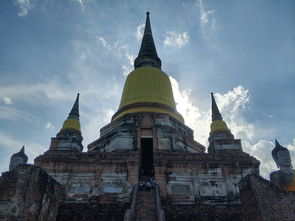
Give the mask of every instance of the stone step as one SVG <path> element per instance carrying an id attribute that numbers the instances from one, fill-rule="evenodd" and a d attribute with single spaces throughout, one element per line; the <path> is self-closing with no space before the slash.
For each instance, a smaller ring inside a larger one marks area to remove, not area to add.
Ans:
<path id="1" fill-rule="evenodd" d="M 139 191 L 138 194 L 137 200 L 137 204 L 135 210 L 135 216 L 134 220 L 137 221 L 150 221 L 157 220 L 156 212 L 155 193 L 152 191 Z"/>

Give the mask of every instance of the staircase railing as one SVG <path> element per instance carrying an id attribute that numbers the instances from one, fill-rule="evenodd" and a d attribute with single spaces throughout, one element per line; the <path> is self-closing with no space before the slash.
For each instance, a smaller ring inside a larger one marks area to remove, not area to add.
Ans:
<path id="1" fill-rule="evenodd" d="M 161 200 L 160 195 L 159 186 L 160 185 L 156 184 L 155 191 L 156 208 L 157 213 L 158 221 L 165 221 L 165 213 L 161 206 Z"/>
<path id="2" fill-rule="evenodd" d="M 133 221 L 134 219 L 135 210 L 138 192 L 138 184 L 135 184 L 133 188 L 133 192 L 131 202 L 131 206 L 129 210 L 128 208 L 125 212 L 124 217 L 124 221 Z"/>

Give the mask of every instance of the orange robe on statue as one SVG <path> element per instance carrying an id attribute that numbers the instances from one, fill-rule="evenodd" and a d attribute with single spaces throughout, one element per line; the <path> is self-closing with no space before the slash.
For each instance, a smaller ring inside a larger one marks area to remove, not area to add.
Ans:
<path id="1" fill-rule="evenodd" d="M 285 186 L 284 190 L 289 191 L 295 191 L 295 169 L 293 172 L 293 178 L 291 184 L 289 184 L 286 188 Z"/>

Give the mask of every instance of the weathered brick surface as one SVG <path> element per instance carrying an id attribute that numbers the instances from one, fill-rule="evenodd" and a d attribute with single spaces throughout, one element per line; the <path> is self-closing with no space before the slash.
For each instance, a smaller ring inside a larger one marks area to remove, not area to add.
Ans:
<path id="1" fill-rule="evenodd" d="M 35 164 L 41 167 L 55 179 L 64 186 L 68 198 L 80 200 L 80 199 L 89 200 L 96 197 L 103 198 L 105 193 L 112 193 L 104 189 L 107 188 L 113 188 L 119 201 L 129 202 L 130 200 L 132 186 L 138 182 L 138 174 L 139 160 L 138 153 L 133 151 L 121 152 L 101 153 L 97 152 L 87 153 L 75 151 L 47 151 L 45 154 L 40 156 L 35 159 Z"/>
<path id="2" fill-rule="evenodd" d="M 168 201 L 163 201 L 163 207 L 165 211 L 166 220 L 169 221 L 244 221 L 242 214 L 241 209 L 239 205 L 217 206 L 196 204 L 194 205 L 174 205 Z"/>
<path id="3" fill-rule="evenodd" d="M 255 175 L 249 175 L 244 178 L 240 184 L 240 189 L 241 199 L 243 207 L 243 213 L 245 220 L 250 221 L 295 221 L 295 192 L 287 192 L 280 189 L 272 183 L 270 181 L 266 180 L 259 176 Z"/>
<path id="4" fill-rule="evenodd" d="M 66 202 L 73 202 L 63 204 L 58 216 L 61 221 L 65 217 L 75 219 L 83 214 L 77 205 L 89 212 L 89 220 L 93 217 L 100 217 L 100 219 L 118 219 L 112 216 L 112 210 L 106 210 L 109 214 L 102 215 L 100 210 L 104 211 L 105 206 L 116 205 L 119 211 L 125 203 L 130 203 L 131 193 L 131 187 L 139 182 L 142 161 L 141 142 L 143 136 L 153 136 L 153 160 L 152 165 L 154 169 L 155 182 L 159 185 L 161 197 L 168 220 L 240 220 L 241 215 L 238 184 L 241 178 L 249 174 L 259 174 L 259 162 L 253 157 L 239 149 L 231 150 L 213 151 L 209 153 L 204 152 L 205 147 L 193 140 L 193 131 L 181 123 L 174 120 L 164 114 L 153 114 L 148 117 L 144 114 L 131 114 L 120 120 L 112 122 L 101 130 L 101 137 L 88 146 L 90 152 L 69 151 L 60 151 L 50 150 L 35 159 L 35 164 L 41 167 L 55 179 L 64 186 L 67 195 Z M 146 203 L 141 206 L 143 212 L 147 212 L 152 206 L 144 206 L 152 203 L 144 197 Z M 129 138 L 133 138 L 131 143 L 126 142 Z M 90 206 L 89 211 L 86 206 Z"/>
<path id="5" fill-rule="evenodd" d="M 64 193 L 61 185 L 48 175 L 45 171 L 38 167 L 31 165 L 21 165 L 14 170 L 9 172 L 5 172 L 0 179 L 0 220 L 9 220 L 48 221 L 55 220 L 57 213 L 59 204 L 61 203 L 64 197 Z"/>
<path id="6" fill-rule="evenodd" d="M 124 215 L 125 211 L 130 205 L 126 203 L 121 204 L 119 203 L 106 203 L 102 204 L 98 202 L 88 202 L 84 203 L 65 203 L 61 205 L 58 212 L 57 221 L 69 221 L 67 220 L 76 221 L 89 221 L 93 220 L 108 221 L 112 220 L 113 221 L 121 221 L 124 219 Z"/>
<path id="7" fill-rule="evenodd" d="M 241 176 L 245 176 L 250 173 L 258 173 L 258 169 L 259 163 L 256 159 L 241 151 L 225 151 L 217 153 L 180 153 L 155 150 L 154 155 L 155 177 L 156 182 L 160 185 L 161 199 L 169 203 L 164 208 L 170 220 L 202 220 L 205 216 L 207 220 L 215 220 L 211 217 L 219 217 L 220 220 L 240 220 L 241 213 L 240 209 L 239 193 L 234 184 L 239 182 Z M 136 151 L 101 153 L 97 152 L 87 153 L 82 153 L 74 151 L 49 151 L 35 159 L 35 163 L 43 168 L 65 186 L 68 195 L 68 199 L 75 200 L 77 205 L 81 203 L 80 198 L 84 201 L 94 200 L 101 205 L 119 202 L 119 195 L 127 199 L 120 202 L 130 203 L 130 199 L 131 193 L 127 192 L 123 194 L 112 194 L 115 196 L 106 195 L 102 190 L 104 180 L 103 175 L 106 171 L 115 174 L 126 174 L 126 183 L 136 184 L 139 178 L 138 169 L 140 162 L 140 153 Z M 180 193 L 171 193 L 173 185 L 180 185 L 185 184 L 188 192 Z M 68 217 L 67 214 L 71 214 L 72 207 L 67 204 L 59 215 L 60 220 L 62 216 Z M 73 212 L 72 216 L 80 217 L 79 213 Z M 78 186 L 78 189 L 73 190 L 73 186 Z M 101 219 L 108 216 L 102 214 Z M 83 194 L 77 191 L 84 190 Z M 211 185 L 215 190 L 211 191 Z M 85 203 L 82 207 L 86 207 Z"/>
<path id="8" fill-rule="evenodd" d="M 155 193 L 152 191 L 139 191 L 138 194 L 137 200 L 137 204 L 135 210 L 135 221 L 152 221 L 157 220 L 156 211 Z"/>

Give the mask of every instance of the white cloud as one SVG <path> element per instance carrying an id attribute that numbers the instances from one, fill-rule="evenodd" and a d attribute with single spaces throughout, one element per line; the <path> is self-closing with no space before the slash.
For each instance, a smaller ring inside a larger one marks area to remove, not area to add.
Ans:
<path id="1" fill-rule="evenodd" d="M 12 104 L 12 99 L 8 97 L 4 97 L 3 100 L 5 104 Z"/>
<path id="2" fill-rule="evenodd" d="M 167 34 L 164 40 L 164 45 L 168 46 L 177 47 L 182 47 L 188 43 L 189 39 L 190 36 L 189 36 L 188 32 L 179 33 L 173 32 L 167 32 Z"/>
<path id="3" fill-rule="evenodd" d="M 0 106 L 0 119 L 9 120 L 31 120 L 33 117 L 29 114 L 27 113 L 12 107 L 2 106 Z"/>
<path id="4" fill-rule="evenodd" d="M 25 16 L 27 16 L 29 11 L 35 7 L 35 5 L 33 3 L 34 0 L 15 0 L 15 4 L 17 5 L 19 9 L 18 14 L 20 17 Z"/>
<path id="5" fill-rule="evenodd" d="M 128 67 L 125 65 L 122 66 L 123 71 L 123 75 L 126 76 L 132 71 L 132 68 Z"/>
<path id="6" fill-rule="evenodd" d="M 82 0 L 73 0 L 79 3 L 83 11 L 85 8 L 84 1 Z"/>
<path id="7" fill-rule="evenodd" d="M 101 36 L 97 36 L 96 39 L 97 43 L 101 44 L 103 47 L 109 50 L 110 50 L 114 49 L 113 50 L 118 53 L 119 51 L 119 53 L 123 51 L 124 53 L 128 47 L 127 45 L 123 45 L 117 40 L 111 44 L 111 43 L 108 42 L 105 38 Z"/>
<path id="8" fill-rule="evenodd" d="M 39 83 L 29 84 L 11 85 L 3 87 L 0 87 L 0 94 L 1 94 L 0 98 L 3 99 L 8 96 L 11 99 L 16 99 L 16 98 L 36 103 L 43 102 L 45 102 L 44 97 L 51 100 L 68 100 L 72 99 L 72 91 L 70 88 L 66 88 L 58 83 L 57 81 L 50 80 Z"/>
<path id="9" fill-rule="evenodd" d="M 206 145 L 209 133 L 210 120 L 210 116 L 208 111 L 204 112 L 200 111 L 197 106 L 199 106 L 197 104 L 193 104 L 190 99 L 191 94 L 190 90 L 184 90 L 180 89 L 179 84 L 176 79 L 170 76 L 170 79 L 177 108 L 178 112 L 181 113 L 185 120 L 185 124 L 192 128 L 195 132 L 194 134 L 195 136 L 195 140 L 205 145 Z"/>
<path id="10" fill-rule="evenodd" d="M 123 51 L 123 52 L 127 50 L 128 46 L 129 45 L 123 44 L 123 45 L 119 42 L 121 41 L 116 40 L 113 44 L 113 48 L 117 50 L 119 53 Z"/>
<path id="11" fill-rule="evenodd" d="M 199 15 L 200 31 L 201 35 L 207 42 L 210 45 L 218 48 L 214 43 L 213 39 L 212 41 L 212 36 L 216 29 L 216 20 L 214 14 L 215 14 L 215 10 L 206 10 L 205 8 L 202 0 L 198 0 Z"/>
<path id="12" fill-rule="evenodd" d="M 211 24 L 215 25 L 215 18 L 213 16 L 215 12 L 215 10 L 205 10 L 204 8 L 203 1 L 201 0 L 199 0 L 200 17 L 200 23 L 205 25 L 207 24 Z"/>
<path id="13" fill-rule="evenodd" d="M 86 53 L 82 53 L 80 56 L 80 58 L 82 61 L 86 59 Z"/>
<path id="14" fill-rule="evenodd" d="M 84 11 L 87 3 L 90 2 L 94 1 L 92 0 L 71 0 L 78 3 L 79 3 L 82 11 Z"/>
<path id="15" fill-rule="evenodd" d="M 135 56 L 133 54 L 129 54 L 127 51 L 125 54 L 126 59 L 127 58 L 129 65 L 122 65 L 123 73 L 124 76 L 127 76 L 131 71 L 132 73 L 133 67 L 133 63 L 135 59 Z"/>
<path id="16" fill-rule="evenodd" d="M 136 28 L 136 33 L 135 34 L 137 41 L 141 41 L 141 40 L 143 36 L 145 25 L 145 23 L 141 24 L 139 24 Z"/>
<path id="17" fill-rule="evenodd" d="M 108 49 L 109 50 L 112 48 L 110 44 L 101 36 L 96 37 L 96 39 L 98 40 L 96 41 L 102 44 L 103 46 L 104 47 Z"/>
<path id="18" fill-rule="evenodd" d="M 277 170 L 277 168 L 271 156 L 271 152 L 274 147 L 274 145 L 271 141 L 263 140 L 263 139 L 252 145 L 250 144 L 248 140 L 243 141 L 243 146 L 244 150 L 257 158 L 260 162 L 260 175 L 267 179 L 269 179 L 269 174 L 273 171 Z"/>
<path id="19" fill-rule="evenodd" d="M 131 54 L 130 55 L 127 51 L 125 55 L 128 60 L 130 65 L 133 66 L 133 63 L 135 59 L 135 55 Z"/>
<path id="20" fill-rule="evenodd" d="M 56 127 L 53 126 L 51 122 L 47 122 L 45 126 L 45 128 L 49 130 L 52 130 Z"/>
<path id="21" fill-rule="evenodd" d="M 294 151 L 294 155 L 295 153 L 295 138 L 293 138 L 292 143 L 292 144 L 287 145 L 287 147 L 290 151 Z M 293 163 L 295 163 L 294 161 Z"/>

